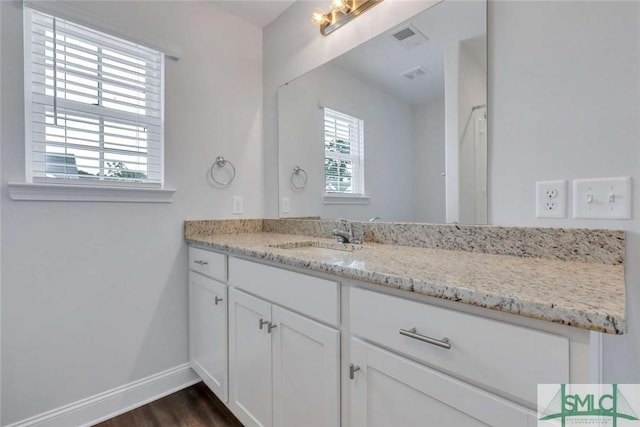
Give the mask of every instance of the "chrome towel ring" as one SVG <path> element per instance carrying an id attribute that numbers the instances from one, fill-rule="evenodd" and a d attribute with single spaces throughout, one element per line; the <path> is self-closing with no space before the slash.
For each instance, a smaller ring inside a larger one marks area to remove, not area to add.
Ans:
<path id="1" fill-rule="evenodd" d="M 298 190 L 302 190 L 306 188 L 308 179 L 308 175 L 306 171 L 297 165 L 293 167 L 292 173 L 290 179 L 290 184 L 293 189 Z M 301 185 L 297 185 L 295 181 L 296 181 L 296 177 L 299 177 L 302 183 Z"/>
<path id="2" fill-rule="evenodd" d="M 221 156 L 218 156 L 215 160 L 210 169 L 210 176 L 213 181 L 217 184 L 221 186 L 225 187 L 231 184 L 235 178 L 236 174 L 236 169 L 233 163 Z M 215 169 L 224 169 L 228 164 L 231 169 L 231 173 L 230 177 L 227 182 L 222 182 L 215 178 Z"/>

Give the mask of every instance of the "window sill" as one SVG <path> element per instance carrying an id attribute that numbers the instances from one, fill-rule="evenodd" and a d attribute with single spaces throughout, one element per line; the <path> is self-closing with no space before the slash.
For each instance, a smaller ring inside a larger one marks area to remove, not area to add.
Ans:
<path id="1" fill-rule="evenodd" d="M 364 205 L 369 204 L 370 197 L 365 195 L 359 195 L 337 194 L 325 194 L 323 201 L 323 204 L 328 205 Z"/>
<path id="2" fill-rule="evenodd" d="M 84 202 L 129 202 L 152 203 L 171 203 L 175 189 L 145 188 L 138 187 L 136 188 L 109 186 L 98 186 L 80 185 L 9 182 L 9 195 L 12 200 L 23 201 L 61 201 Z"/>

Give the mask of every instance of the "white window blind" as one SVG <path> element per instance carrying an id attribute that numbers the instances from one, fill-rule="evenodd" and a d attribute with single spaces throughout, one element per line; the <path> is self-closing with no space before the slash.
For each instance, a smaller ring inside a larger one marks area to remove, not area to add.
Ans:
<path id="1" fill-rule="evenodd" d="M 360 195 L 364 195 L 364 121 L 340 112 L 324 107 L 324 135 L 325 157 L 325 193 L 340 193 Z"/>
<path id="2" fill-rule="evenodd" d="M 25 8 L 30 28 L 25 31 L 25 76 L 27 143 L 27 180 L 42 182 L 63 182 L 77 184 L 116 184 L 140 186 L 161 186 L 163 179 L 163 79 L 164 55 L 158 51 L 118 38 L 31 9 Z"/>

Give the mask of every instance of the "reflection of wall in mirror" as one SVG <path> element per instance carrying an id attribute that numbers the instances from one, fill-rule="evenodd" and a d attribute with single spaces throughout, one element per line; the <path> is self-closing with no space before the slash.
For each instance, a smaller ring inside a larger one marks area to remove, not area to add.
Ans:
<path id="1" fill-rule="evenodd" d="M 415 196 L 413 201 L 414 211 L 414 222 L 445 223 L 445 178 L 444 174 L 445 168 L 445 121 L 444 98 L 441 97 L 431 102 L 415 106 L 414 111 L 414 186 Z"/>
<path id="2" fill-rule="evenodd" d="M 486 104 L 487 85 L 485 39 L 483 35 L 477 38 L 453 43 L 447 47 L 445 54 L 445 104 L 447 129 L 446 134 L 446 199 L 447 209 L 446 216 L 447 222 L 471 223 L 482 224 L 488 222 L 486 189 L 487 161 L 486 128 L 483 134 L 478 128 L 478 120 L 484 120 L 485 108 L 476 108 Z"/>
<path id="3" fill-rule="evenodd" d="M 413 106 L 333 64 L 326 64 L 280 88 L 278 94 L 280 197 L 290 197 L 290 213 L 281 216 L 320 216 L 324 218 L 344 217 L 363 220 L 376 216 L 386 221 L 408 221 L 441 222 L 445 216 L 429 216 L 429 210 L 418 204 L 417 199 L 430 201 L 433 211 L 444 211 L 444 191 L 444 184 L 440 173 L 443 169 L 443 158 L 441 154 L 439 165 L 428 144 L 435 142 L 443 152 L 443 118 L 428 121 L 417 115 L 416 111 L 433 111 L 426 106 Z M 322 110 L 318 104 L 361 118 L 365 121 L 365 194 L 372 196 L 368 204 L 327 205 L 323 203 L 324 189 Z M 297 163 L 309 172 L 307 188 L 303 191 L 295 191 L 288 186 L 290 169 Z M 426 169 L 436 176 L 436 180 L 424 186 Z M 421 191 L 434 191 L 435 197 L 425 196 Z"/>

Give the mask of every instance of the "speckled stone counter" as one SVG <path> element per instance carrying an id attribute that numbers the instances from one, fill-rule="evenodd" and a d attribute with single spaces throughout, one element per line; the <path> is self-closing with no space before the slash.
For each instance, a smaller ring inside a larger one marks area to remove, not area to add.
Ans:
<path id="1" fill-rule="evenodd" d="M 295 247 L 286 249 L 269 246 L 286 243 L 323 240 L 330 243 L 334 240 L 295 234 L 285 234 L 270 232 L 254 232 L 259 228 L 256 223 L 248 222 L 242 225 L 227 223 L 215 233 L 203 229 L 201 222 L 195 221 L 189 225 L 185 222 L 185 237 L 188 243 L 211 249 L 309 270 L 367 282 L 379 285 L 543 320 L 613 334 L 624 333 L 625 293 L 624 267 L 622 263 L 582 262 L 465 251 L 394 245 L 366 242 L 363 249 L 351 252 L 325 251 L 310 251 Z"/>

